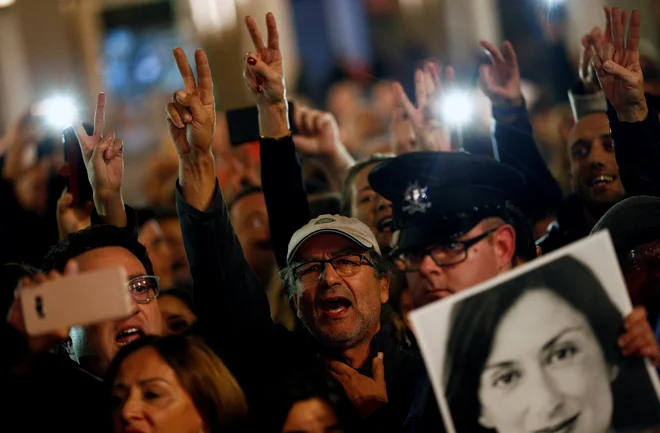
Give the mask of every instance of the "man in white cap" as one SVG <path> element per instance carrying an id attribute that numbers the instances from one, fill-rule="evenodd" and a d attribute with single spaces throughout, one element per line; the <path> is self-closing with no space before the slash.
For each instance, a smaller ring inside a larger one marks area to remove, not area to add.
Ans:
<path id="1" fill-rule="evenodd" d="M 412 380 L 422 371 L 417 357 L 403 351 L 389 335 L 390 331 L 381 328 L 381 307 L 389 299 L 390 269 L 387 261 L 382 257 L 381 250 L 373 233 L 365 224 L 356 219 L 335 215 L 320 215 L 294 233 L 288 246 L 287 267 L 281 272 L 287 290 L 294 302 L 297 314 L 306 328 L 323 345 L 322 358 L 326 359 L 332 373 L 342 384 L 363 417 L 377 411 L 382 413 L 386 402 L 389 407 L 386 418 L 399 425 L 393 431 L 401 428 L 412 399 L 414 384 Z M 361 382 L 381 391 L 370 397 L 372 401 L 363 403 L 359 394 L 350 392 Z"/>

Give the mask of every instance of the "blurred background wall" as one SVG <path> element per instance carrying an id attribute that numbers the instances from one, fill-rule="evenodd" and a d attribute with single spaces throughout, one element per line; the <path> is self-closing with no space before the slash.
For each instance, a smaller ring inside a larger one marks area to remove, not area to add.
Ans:
<path id="1" fill-rule="evenodd" d="M 91 119 L 96 92 L 105 91 L 108 95 L 108 124 L 126 141 L 126 184 L 136 186 L 127 190 L 127 199 L 138 204 L 142 198 L 138 187 L 144 160 L 166 141 L 164 106 L 181 82 L 170 52 L 174 46 L 183 46 L 192 62 L 195 47 L 207 49 L 213 71 L 218 109 L 225 110 L 250 104 L 241 76 L 242 58 L 253 48 L 243 24 L 244 15 L 253 15 L 265 33 L 264 15 L 268 10 L 276 13 L 285 58 L 286 76 L 292 93 L 317 106 L 324 106 L 332 84 L 346 80 L 366 86 L 384 79 L 396 79 L 412 90 L 413 70 L 421 59 L 431 57 L 455 66 L 466 85 L 474 85 L 476 66 L 484 57 L 477 43 L 481 38 L 499 42 L 510 38 L 518 52 L 524 78 L 535 97 L 553 104 L 565 103 L 565 91 L 574 79 L 581 35 L 596 25 L 603 25 L 602 6 L 615 4 L 629 10 L 635 8 L 644 13 L 643 36 L 656 46 L 660 46 L 660 0 L 651 0 L 216 0 L 0 0 L 0 134 L 5 134 L 10 124 L 37 99 L 56 94 L 72 95 L 85 119 Z"/>

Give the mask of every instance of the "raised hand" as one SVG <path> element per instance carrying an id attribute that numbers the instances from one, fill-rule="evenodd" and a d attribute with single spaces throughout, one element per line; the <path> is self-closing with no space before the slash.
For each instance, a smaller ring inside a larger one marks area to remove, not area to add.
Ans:
<path id="1" fill-rule="evenodd" d="M 626 122 L 642 121 L 649 115 L 644 94 L 644 81 L 639 59 L 639 44 L 641 28 L 641 15 L 637 10 L 633 11 L 630 17 L 630 23 L 626 43 L 624 44 L 625 31 L 628 20 L 628 14 L 616 7 L 611 10 L 604 7 L 606 19 L 605 42 L 601 48 L 600 53 L 593 56 L 592 63 L 595 69 L 602 89 L 608 99 L 616 110 L 620 120 Z"/>
<path id="2" fill-rule="evenodd" d="M 248 16 L 245 21 L 256 51 L 247 53 L 245 57 L 244 79 L 257 104 L 259 115 L 259 124 L 261 137 L 277 139 L 287 137 L 290 133 L 290 129 L 288 117 L 288 106 L 286 98 L 286 89 L 283 71 L 282 57 L 279 46 L 279 35 L 273 13 L 268 13 L 266 17 L 268 45 L 266 46 L 254 20 Z"/>
<path id="3" fill-rule="evenodd" d="M 66 263 L 63 274 L 56 271 L 52 271 L 47 275 L 40 274 L 32 281 L 26 278 L 21 281 L 20 288 L 10 309 L 7 319 L 8 324 L 15 328 L 19 332 L 29 339 L 29 355 L 35 355 L 39 353 L 50 349 L 60 342 L 68 338 L 69 330 L 65 329 L 58 330 L 48 334 L 37 336 L 28 336 L 25 325 L 23 311 L 21 305 L 20 294 L 22 291 L 31 290 L 32 287 L 49 281 L 53 281 L 65 276 L 70 276 L 78 273 L 78 266 L 74 259 Z"/>
<path id="4" fill-rule="evenodd" d="M 25 158 L 27 150 L 39 140 L 43 134 L 38 129 L 35 125 L 34 117 L 29 109 L 22 114 L 18 120 L 11 125 L 9 132 L 3 139 L 6 148 L 5 163 L 1 174 L 3 178 L 13 182 L 17 181 L 21 175 L 25 173 L 30 167 Z M 37 161 L 30 161 L 33 163 Z"/>
<path id="5" fill-rule="evenodd" d="M 213 202 L 215 196 L 216 178 L 212 147 L 216 118 L 212 76 L 207 56 L 201 48 L 195 52 L 195 61 L 197 72 L 197 80 L 182 48 L 175 48 L 173 54 L 182 77 L 185 88 L 174 93 L 172 102 L 167 105 L 167 119 L 169 131 L 179 157 L 179 181 L 184 197 L 188 203 L 199 210 L 205 211 Z"/>
<path id="6" fill-rule="evenodd" d="M 343 146 L 340 139 L 338 126 L 335 117 L 330 113 L 324 112 L 299 105 L 296 105 L 293 116 L 293 121 L 297 131 L 295 141 L 296 149 L 301 155 L 314 156 L 328 155 L 334 153 Z"/>
<path id="7" fill-rule="evenodd" d="M 57 211 L 56 216 L 60 240 L 66 239 L 68 235 L 84 229 L 91 225 L 91 214 L 94 208 L 94 203 L 90 202 L 82 206 L 75 206 L 73 195 L 65 189 L 57 203 Z"/>
<path id="8" fill-rule="evenodd" d="M 184 84 L 184 88 L 175 92 L 171 102 L 167 106 L 167 118 L 169 131 L 175 145 L 180 158 L 189 158 L 198 155 L 211 154 L 211 146 L 215 129 L 215 101 L 213 93 L 213 83 L 208 59 L 204 51 L 200 49 L 195 52 L 195 61 L 197 72 L 197 81 L 184 51 L 180 47 L 172 51 Z"/>
<path id="9" fill-rule="evenodd" d="M 388 402 L 388 400 L 383 359 L 383 354 L 379 353 L 377 357 L 373 358 L 372 367 L 373 379 L 361 374 L 356 370 L 345 364 L 337 361 L 329 361 L 330 374 L 339 381 L 351 401 L 359 414 L 364 418 L 377 410 Z"/>
<path id="10" fill-rule="evenodd" d="M 517 60 L 517 55 L 512 45 L 509 41 L 505 41 L 503 45 L 503 52 L 498 49 L 494 44 L 486 41 L 481 41 L 480 44 L 487 52 L 491 60 L 491 65 L 482 65 L 480 68 L 480 86 L 485 95 L 490 99 L 494 107 L 506 108 L 517 107 L 523 105 L 523 98 L 521 90 L 521 80 L 519 68 Z"/>
<path id="11" fill-rule="evenodd" d="M 440 115 L 436 108 L 443 87 L 438 66 L 432 62 L 427 62 L 423 69 L 415 70 L 415 93 L 416 105 L 411 102 L 400 83 L 394 83 L 394 90 L 414 129 L 418 145 L 424 150 L 451 151 L 451 146 L 448 129 L 444 127 L 440 121 Z M 445 69 L 445 77 L 449 83 L 453 82 L 455 75 L 453 68 L 449 67 Z"/>
<path id="12" fill-rule="evenodd" d="M 74 130 L 81 149 L 89 180 L 93 190 L 94 200 L 97 211 L 101 217 L 106 218 L 106 223 L 122 227 L 126 226 L 126 218 L 121 191 L 123 174 L 123 140 L 115 138 L 114 132 L 104 134 L 105 111 L 106 98 L 104 93 L 99 93 L 95 113 L 94 128 L 92 136 L 87 134 L 80 119 L 74 122 Z"/>
<path id="13" fill-rule="evenodd" d="M 254 97 L 257 105 L 266 104 L 278 104 L 286 102 L 286 90 L 283 69 L 282 57 L 279 46 L 279 36 L 275 19 L 273 13 L 267 13 L 266 18 L 268 45 L 265 45 L 254 19 L 250 16 L 246 17 L 245 21 L 256 51 L 247 53 L 245 59 L 246 63 L 243 75 L 246 83 Z"/>
<path id="14" fill-rule="evenodd" d="M 647 319 L 647 314 L 644 307 L 637 307 L 624 319 L 624 324 L 625 334 L 621 337 L 618 342 L 624 356 L 635 356 L 649 358 L 654 365 L 660 364 L 660 349 L 650 325 Z"/>
<path id="15" fill-rule="evenodd" d="M 326 169 L 335 190 L 342 190 L 343 183 L 347 170 L 356 162 L 341 141 L 339 130 L 335 117 L 330 113 L 312 109 L 304 106 L 296 105 L 293 116 L 293 121 L 297 130 L 294 140 L 296 149 L 299 154 L 318 158 Z"/>
<path id="16" fill-rule="evenodd" d="M 105 197 L 120 194 L 123 174 L 123 143 L 121 139 L 115 139 L 114 131 L 104 134 L 105 108 L 106 97 L 104 93 L 99 93 L 95 113 L 94 131 L 91 136 L 87 134 L 80 120 L 75 121 L 74 130 L 80 146 L 90 182 L 95 194 Z"/>

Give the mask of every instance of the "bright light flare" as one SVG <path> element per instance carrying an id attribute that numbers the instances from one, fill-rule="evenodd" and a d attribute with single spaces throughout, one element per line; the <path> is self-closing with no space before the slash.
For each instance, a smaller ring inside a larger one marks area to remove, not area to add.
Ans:
<path id="1" fill-rule="evenodd" d="M 47 124 L 55 128 L 62 129 L 66 128 L 72 125 L 73 121 L 77 118 L 78 114 L 76 107 L 71 98 L 63 96 L 58 96 L 46 99 L 39 103 L 35 114 L 44 117 Z"/>
<path id="2" fill-rule="evenodd" d="M 462 90 L 452 90 L 441 98 L 440 102 L 440 111 L 443 121 L 451 126 L 458 127 L 468 124 L 473 120 L 475 112 L 475 104 L 473 99 L 469 92 Z"/>

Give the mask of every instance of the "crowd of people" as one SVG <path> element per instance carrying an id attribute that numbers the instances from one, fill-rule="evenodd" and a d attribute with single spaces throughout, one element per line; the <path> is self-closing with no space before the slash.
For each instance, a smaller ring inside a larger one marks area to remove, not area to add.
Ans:
<path id="1" fill-rule="evenodd" d="M 624 357 L 660 363 L 660 143 L 660 110 L 654 61 L 640 54 L 641 15 L 606 7 L 605 26 L 584 34 L 580 79 L 568 92 L 574 121 L 565 135 L 572 193 L 566 197 L 538 148 L 523 92 L 515 47 L 482 41 L 491 63 L 481 66 L 479 84 L 492 106 L 493 156 L 466 151 L 443 120 L 435 102 L 454 81 L 454 70 L 425 61 L 415 74 L 414 102 L 399 83 L 378 83 L 372 94 L 379 111 L 342 110 L 357 92 L 350 86 L 337 87 L 326 112 L 289 100 L 275 16 L 266 15 L 266 39 L 251 16 L 244 21 L 255 47 L 243 57 L 243 80 L 254 100 L 255 130 L 243 131 L 231 113 L 217 113 L 209 61 L 203 49 L 194 52 L 194 70 L 182 48 L 172 51 L 183 82 L 166 107 L 169 149 L 147 168 L 144 188 L 153 205 L 134 209 L 122 199 L 124 142 L 105 126 L 106 94 L 99 94 L 93 124 L 73 124 L 93 195 L 83 202 L 68 186 L 64 156 L 37 144 L 54 138 L 41 135 L 29 114 L 22 117 L 5 137 L 0 167 L 0 303 L 4 317 L 0 329 L 5 349 L 0 357 L 5 431 L 186 432 L 439 432 L 446 428 L 408 317 L 410 311 L 455 295 L 601 230 L 609 230 L 634 310 L 628 316 L 612 312 L 608 330 L 619 345 L 598 347 L 607 362 Z M 38 336 L 27 331 L 21 293 L 94 270 L 123 267 L 132 301 L 132 315 L 122 320 L 86 323 Z M 573 431 L 574 424 L 539 430 L 570 397 L 533 408 L 539 424 L 510 425 L 497 423 L 497 409 L 505 403 L 475 399 L 476 410 L 462 412 L 459 421 L 471 431 Z M 459 363 L 470 365 L 489 348 L 476 349 L 457 327 L 450 342 Z M 477 320 L 485 314 L 482 305 L 496 300 L 476 299 L 455 321 Z M 610 421 L 597 428 L 583 420 L 589 433 L 613 432 Z M 459 395 L 467 389 L 458 374 L 448 379 Z M 636 431 L 655 431 L 640 418 Z M 547 274 L 569 280 L 574 277 L 549 270 Z M 560 295 L 572 299 L 579 287 Z"/>

